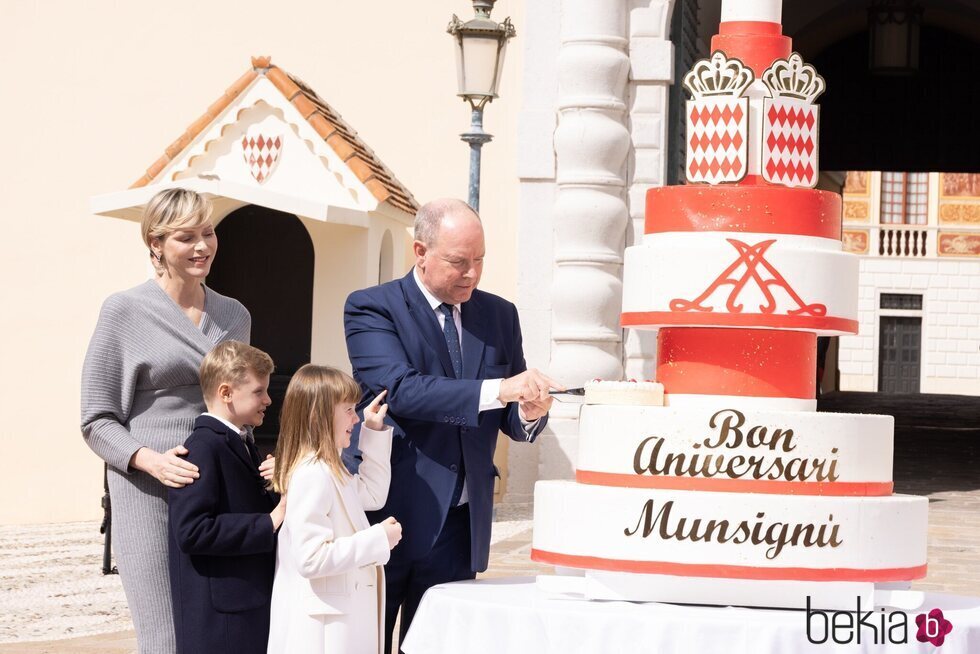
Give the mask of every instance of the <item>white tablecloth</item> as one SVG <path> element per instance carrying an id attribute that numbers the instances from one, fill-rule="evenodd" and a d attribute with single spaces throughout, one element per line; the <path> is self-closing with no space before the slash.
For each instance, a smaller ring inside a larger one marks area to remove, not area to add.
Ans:
<path id="1" fill-rule="evenodd" d="M 713 653 L 860 652 L 937 652 L 941 654 L 967 654 L 980 652 L 980 598 L 928 593 L 922 609 L 908 613 L 908 643 L 903 645 L 872 644 L 870 630 L 862 629 L 862 645 L 810 644 L 806 637 L 806 611 L 598 601 L 558 598 L 546 595 L 536 587 L 534 578 L 504 578 L 452 583 L 432 587 L 424 597 L 402 647 L 406 654 L 567 654 Z M 939 607 L 954 627 L 940 648 L 917 642 L 915 615 Z"/>

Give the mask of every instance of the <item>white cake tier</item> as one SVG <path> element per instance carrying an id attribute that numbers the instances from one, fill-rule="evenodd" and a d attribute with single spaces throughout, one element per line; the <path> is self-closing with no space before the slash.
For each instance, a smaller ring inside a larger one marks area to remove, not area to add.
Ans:
<path id="1" fill-rule="evenodd" d="M 642 244 L 625 249 L 622 325 L 632 327 L 688 326 L 741 327 L 803 330 L 825 335 L 857 333 L 858 257 L 842 252 L 840 241 L 812 236 L 734 232 L 670 232 L 645 235 Z"/>
<path id="2" fill-rule="evenodd" d="M 554 480 L 536 482 L 534 497 L 534 527 L 531 558 L 539 562 L 576 568 L 684 576 L 756 579 L 788 579 L 815 581 L 902 581 L 924 577 L 926 570 L 927 498 L 898 495 L 886 497 L 833 497 L 704 492 L 606 487 Z"/>
<path id="3" fill-rule="evenodd" d="M 621 381 L 593 380 L 584 384 L 584 404 L 635 405 L 662 406 L 664 402 L 664 389 L 662 384 L 650 381 Z"/>
<path id="4" fill-rule="evenodd" d="M 669 407 L 586 405 L 581 409 L 576 479 L 582 483 L 643 488 L 813 495 L 891 495 L 892 489 L 893 436 L 894 420 L 891 416 L 766 410 L 718 402 L 713 406 Z"/>
<path id="5" fill-rule="evenodd" d="M 677 408 L 684 407 L 701 407 L 709 409 L 716 409 L 731 406 L 737 406 L 745 410 L 753 409 L 805 412 L 813 412 L 817 410 L 817 401 L 813 399 L 719 395 L 664 393 L 664 405 Z"/>

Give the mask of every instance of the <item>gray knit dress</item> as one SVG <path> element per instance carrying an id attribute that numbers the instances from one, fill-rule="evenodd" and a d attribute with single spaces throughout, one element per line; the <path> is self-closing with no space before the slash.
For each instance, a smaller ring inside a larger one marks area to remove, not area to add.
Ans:
<path id="1" fill-rule="evenodd" d="M 199 366 L 204 356 L 216 344 L 224 340 L 249 341 L 251 319 L 243 304 L 206 288 L 205 308 L 198 328 L 154 280 L 150 280 L 134 288 L 108 297 L 103 306 L 83 364 L 81 391 L 81 429 L 87 445 L 108 464 L 108 479 L 112 502 L 112 545 L 137 634 L 139 654 L 172 654 L 176 651 L 168 570 L 166 486 L 147 474 L 128 467 L 133 454 L 144 445 L 161 453 L 183 443 L 190 434 L 196 417 L 205 409 L 199 382 Z"/>

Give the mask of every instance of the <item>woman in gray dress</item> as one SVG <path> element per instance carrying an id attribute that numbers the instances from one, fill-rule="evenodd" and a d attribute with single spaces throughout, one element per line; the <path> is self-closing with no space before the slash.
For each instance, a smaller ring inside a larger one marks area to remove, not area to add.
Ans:
<path id="1" fill-rule="evenodd" d="M 208 201 L 193 191 L 173 189 L 156 194 L 148 203 L 142 221 L 142 235 L 157 275 L 137 287 L 111 295 L 104 303 L 84 361 L 81 390 L 82 433 L 88 446 L 108 464 L 108 478 L 112 502 L 112 543 L 137 636 L 139 653 L 174 654 L 175 648 L 167 553 L 167 488 L 188 485 L 198 476 L 196 467 L 179 457 L 187 451 L 182 447 L 204 405 L 197 372 L 204 355 L 217 343 L 227 339 L 249 342 L 251 319 L 242 303 L 209 290 L 204 283 L 218 247 Z"/>

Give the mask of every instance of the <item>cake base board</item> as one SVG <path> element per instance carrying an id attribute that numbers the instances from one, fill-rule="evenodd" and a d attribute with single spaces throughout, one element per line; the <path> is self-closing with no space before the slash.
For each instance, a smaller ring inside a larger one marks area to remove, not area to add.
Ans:
<path id="1" fill-rule="evenodd" d="M 536 582 L 539 590 L 551 595 L 574 597 L 580 599 L 643 602 L 658 602 L 705 605 L 792 609 L 818 609 L 828 611 L 855 611 L 859 598 L 862 610 L 871 610 L 885 606 L 908 610 L 918 609 L 924 601 L 923 592 L 908 590 L 908 584 L 860 582 L 824 582 L 685 577 L 667 575 L 624 573 L 590 570 L 583 571 L 561 568 L 558 575 L 538 575 Z"/>

